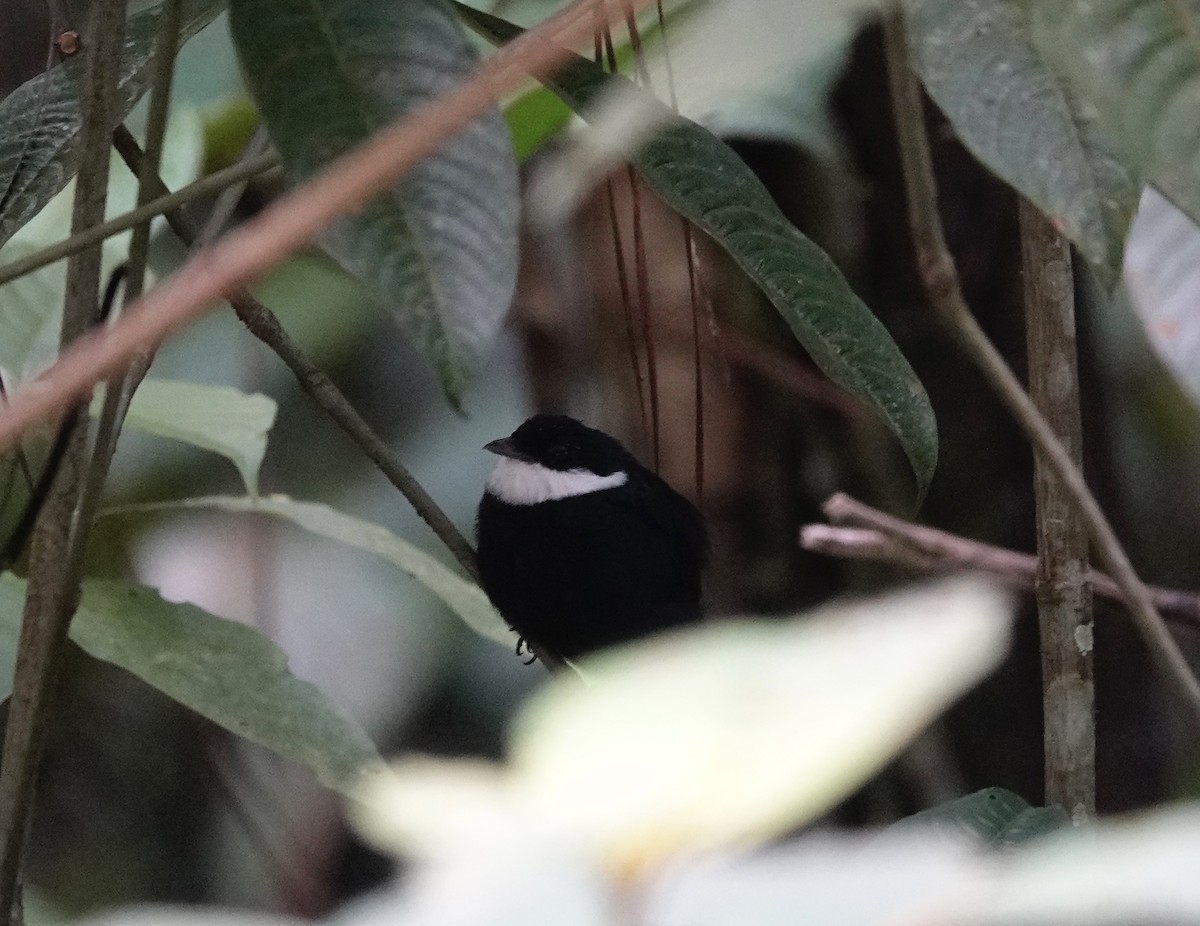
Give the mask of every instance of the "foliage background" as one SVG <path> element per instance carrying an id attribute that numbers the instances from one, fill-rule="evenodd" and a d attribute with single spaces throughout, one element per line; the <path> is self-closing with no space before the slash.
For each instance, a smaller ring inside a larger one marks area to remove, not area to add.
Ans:
<path id="1" fill-rule="evenodd" d="M 77 653 L 40 790 L 30 876 L 54 916 L 142 900 L 223 902 L 318 915 L 383 875 L 389 865 L 348 833 L 337 800 L 284 760 L 237 741 L 112 666 Z M 89 575 L 137 579 L 214 613 L 255 625 L 280 645 L 296 675 L 319 686 L 388 752 L 499 756 L 506 722 L 543 676 L 466 630 L 427 592 L 383 563 L 273 522 L 210 512 L 102 520 L 90 548 Z M 953 532 L 1022 550 L 1032 546 L 1031 455 L 988 391 L 931 320 L 913 269 L 878 29 L 870 24 L 840 38 L 828 35 L 820 55 L 713 113 L 713 123 L 762 179 L 789 220 L 829 252 L 908 357 L 939 415 L 940 461 L 920 517 Z M 564 230 L 524 229 L 514 312 L 454 413 L 423 358 L 359 284 L 316 253 L 293 258 L 256 289 L 466 532 L 489 464 L 481 444 L 512 429 L 531 409 L 569 410 L 602 423 L 648 455 L 650 448 L 613 331 L 623 314 L 603 205 L 597 195 Z M 883 427 L 827 388 L 777 315 L 728 261 L 704 246 L 701 263 L 732 353 L 745 339 L 753 359 L 784 360 L 787 375 L 762 376 L 728 357 L 704 359 L 706 508 L 717 552 L 709 595 L 722 613 L 788 614 L 839 594 L 891 585 L 893 573 L 804 553 L 795 544 L 798 525 L 820 520 L 818 505 L 836 488 L 904 513 L 913 495 L 903 454 Z M 1194 406 L 1155 353 L 1130 307 L 1081 279 L 1081 350 L 1088 476 L 1149 582 L 1194 586 L 1200 435 Z M 1025 602 L 1007 661 L 903 755 L 830 816 L 848 825 L 882 824 L 981 787 L 1003 787 L 1041 804 L 1040 689 L 1036 629 Z M 154 376 L 265 392 L 279 407 L 261 477 L 262 490 L 322 501 L 379 524 L 449 562 L 413 513 L 298 391 L 278 363 L 222 311 L 168 342 L 155 359 Z M 1108 814 L 1197 795 L 1196 754 L 1157 689 L 1142 647 L 1115 606 L 1097 606 L 1098 808 Z M 945 220 L 970 304 L 1011 364 L 1024 364 L 1015 192 L 982 167 L 931 107 Z M 171 132 L 181 176 L 221 161 L 246 136 L 245 95 L 224 16 L 180 52 Z M 675 220 L 646 197 L 647 252 L 664 332 L 658 359 L 665 409 L 661 469 L 680 488 L 696 489 L 690 405 L 696 367 L 687 342 L 669 333 L 690 326 L 684 253 Z M 227 460 L 132 432 L 124 435 L 108 499 L 114 506 L 242 490 Z M 38 4 L 2 0 L 0 90 L 13 88 L 44 65 Z M 156 238 L 153 266 L 165 274 L 181 260 L 179 245 L 163 233 Z M 538 20 L 531 3 L 497 11 L 520 23 Z M 277 192 L 261 183 L 247 197 L 251 209 Z M 1196 631 L 1184 630 L 1180 641 L 1196 656 Z"/>

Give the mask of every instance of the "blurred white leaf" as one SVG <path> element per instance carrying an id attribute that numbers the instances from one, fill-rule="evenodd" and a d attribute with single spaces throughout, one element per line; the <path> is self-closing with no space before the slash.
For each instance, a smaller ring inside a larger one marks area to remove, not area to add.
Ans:
<path id="1" fill-rule="evenodd" d="M 245 393 L 234 388 L 150 378 L 146 378 L 137 389 L 130 404 L 125 422 L 127 426 L 158 436 L 181 441 L 226 457 L 235 465 L 249 493 L 257 494 L 258 477 L 270 430 L 274 422 L 277 406 L 273 399 L 257 393 Z M 91 405 L 91 415 L 99 416 L 104 397 L 98 392 Z"/>
<path id="2" fill-rule="evenodd" d="M 644 926 L 797 926 L 883 926 L 887 924 L 962 922 L 945 916 L 964 894 L 984 895 L 989 884 L 987 859 L 960 843 L 913 835 L 868 838 L 838 834 L 819 834 L 748 856 L 722 855 L 685 865 L 655 881 L 647 892 Z"/>
<path id="3" fill-rule="evenodd" d="M 638 923 L 651 926 L 889 926 L 920 923 L 952 923 L 961 926 L 1060 926 L 1064 923 L 1115 926 L 1131 923 L 1180 925 L 1200 923 L 1200 880 L 1195 877 L 1195 860 L 1200 854 L 1200 807 L 1187 806 L 1072 830 L 1005 852 L 984 851 L 928 833 L 891 831 L 878 835 L 814 834 L 774 848 L 678 862 L 624 896 L 572 853 L 512 832 L 516 842 L 488 842 L 487 852 L 462 852 L 414 867 L 402 882 L 353 904 L 324 923 L 336 926 L 600 926 L 628 922 L 632 898 Z M 197 911 L 148 907 L 87 920 L 87 926 L 242 926 L 272 926 L 291 922 L 224 910 Z"/>
<path id="4" fill-rule="evenodd" d="M 1124 281 L 1153 346 L 1167 366 L 1195 401 L 1200 402 L 1200 304 L 1200 230 L 1193 221 L 1153 187 L 1144 190 L 1126 245 Z"/>
<path id="5" fill-rule="evenodd" d="M 785 622 L 731 622 L 694 629 L 598 654 L 580 664 L 594 685 L 560 675 L 531 700 L 518 719 L 511 741 L 509 770 L 423 760 L 383 773 L 364 794 L 359 823 L 378 845 L 416 856 L 451 855 L 457 846 L 503 844 L 515 834 L 582 852 L 610 872 L 633 875 L 674 857 L 724 846 L 749 846 L 813 819 L 864 782 L 944 708 L 997 664 L 1007 648 L 1010 618 L 1006 596 L 977 580 L 954 580 L 916 590 L 837 607 Z"/>
<path id="6" fill-rule="evenodd" d="M 77 926 L 298 926 L 308 921 L 238 909 L 215 907 L 174 907 L 159 905 L 149 905 L 107 912 L 100 915 L 72 921 Z"/>
<path id="7" fill-rule="evenodd" d="M 785 622 L 731 622 L 602 653 L 580 664 L 595 685 L 559 677 L 537 695 L 519 717 L 511 744 L 511 760 L 523 808 L 582 841 L 619 871 L 636 871 L 673 854 L 724 845 L 749 845 L 815 818 L 869 778 L 928 723 L 997 664 L 1007 649 L 1010 621 L 1008 597 L 980 581 L 963 579 L 837 607 Z"/>
<path id="8" fill-rule="evenodd" d="M 612 894 L 607 880 L 580 848 L 555 841 L 541 823 L 522 808 L 502 767 L 491 763 L 417 757 L 398 762 L 382 773 L 364 777 L 350 812 L 357 829 L 377 848 L 406 856 L 417 855 L 419 863 L 406 879 L 403 890 L 386 892 L 335 919 L 338 926 L 389 926 L 396 923 L 429 926 L 600 926 L 613 923 Z"/>
<path id="9" fill-rule="evenodd" d="M 397 761 L 381 772 L 364 776 L 348 812 L 358 833 L 376 848 L 394 855 L 427 858 L 450 857 L 466 848 L 503 845 L 509 833 L 518 835 L 523 831 L 521 809 L 512 798 L 510 783 L 502 766 L 483 760 L 449 760 L 416 756 Z"/>
<path id="10" fill-rule="evenodd" d="M 1200 923 L 1200 879 L 1196 876 L 1200 847 L 1200 807 L 1194 804 L 1103 823 L 1093 828 L 1063 832 L 1033 844 L 1028 850 L 997 859 L 998 874 L 991 891 L 963 907 L 968 922 L 997 926 L 1018 923 L 1051 926 L 1067 923 L 1111 924 L 1146 923 Z"/>

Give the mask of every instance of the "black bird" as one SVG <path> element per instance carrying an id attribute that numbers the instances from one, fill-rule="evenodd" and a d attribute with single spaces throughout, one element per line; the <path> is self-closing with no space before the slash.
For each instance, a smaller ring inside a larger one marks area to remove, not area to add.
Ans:
<path id="1" fill-rule="evenodd" d="M 479 506 L 477 521 L 478 559 L 483 588 L 501 615 L 522 638 L 568 658 L 701 619 L 701 574 L 708 547 L 702 516 L 693 505 L 635 459 L 615 438 L 566 416 L 538 415 L 526 421 L 511 436 L 490 442 L 484 448 L 500 456 Z"/>

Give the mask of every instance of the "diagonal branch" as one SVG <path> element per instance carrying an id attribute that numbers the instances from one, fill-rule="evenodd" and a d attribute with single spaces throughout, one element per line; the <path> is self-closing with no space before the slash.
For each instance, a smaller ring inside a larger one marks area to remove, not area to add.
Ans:
<path id="1" fill-rule="evenodd" d="M 917 253 L 919 272 L 933 308 L 966 355 L 974 362 L 1081 513 L 1100 560 L 1119 587 L 1134 624 L 1158 666 L 1200 733 L 1200 684 L 1192 672 L 1099 505 L 1067 451 L 971 313 L 963 295 L 953 260 L 946 245 L 937 204 L 937 192 L 926 131 L 921 91 L 912 72 L 901 12 L 895 8 L 885 16 L 885 38 L 890 84 L 909 210 L 909 221 Z"/>

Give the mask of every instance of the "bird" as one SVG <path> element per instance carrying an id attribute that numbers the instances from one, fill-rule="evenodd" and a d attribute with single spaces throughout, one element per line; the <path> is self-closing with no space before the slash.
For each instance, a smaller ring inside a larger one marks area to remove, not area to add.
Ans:
<path id="1" fill-rule="evenodd" d="M 594 651 L 702 620 L 702 574 L 709 546 L 702 516 L 695 506 L 635 458 L 617 439 L 568 416 L 539 414 L 521 424 L 510 436 L 491 441 L 484 449 L 499 456 L 479 504 L 476 525 L 478 564 L 483 589 L 501 616 L 519 636 L 518 654 L 523 642 L 573 661 Z"/>

